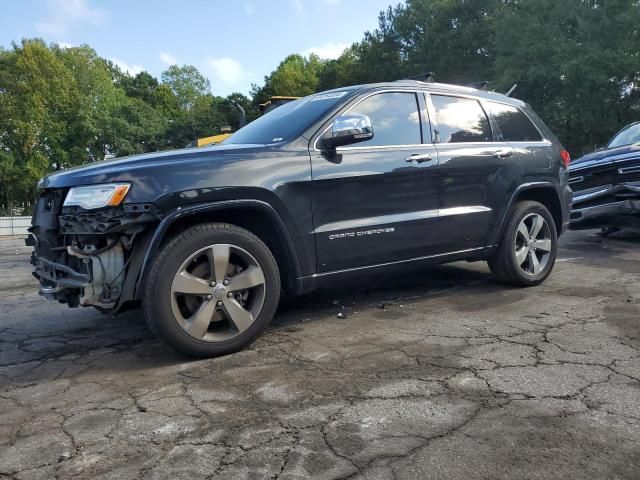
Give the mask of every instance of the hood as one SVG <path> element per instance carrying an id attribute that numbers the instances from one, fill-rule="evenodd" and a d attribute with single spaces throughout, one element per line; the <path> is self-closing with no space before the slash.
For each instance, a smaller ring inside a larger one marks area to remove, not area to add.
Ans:
<path id="1" fill-rule="evenodd" d="M 139 170 L 161 168 L 169 164 L 173 166 L 178 162 L 182 164 L 222 161 L 236 155 L 249 155 L 266 149 L 266 145 L 238 145 L 234 144 L 226 145 L 222 144 L 207 147 L 173 150 L 135 155 L 102 161 L 63 170 L 53 173 L 43 178 L 38 184 L 38 188 L 62 188 L 83 185 L 87 185 L 120 181 L 129 181 Z"/>
<path id="2" fill-rule="evenodd" d="M 640 158 L 640 143 L 628 145 L 618 147 L 601 149 L 585 155 L 571 162 L 569 170 L 579 169 L 602 163 L 616 161 L 622 161 L 635 158 L 636 157 Z"/>

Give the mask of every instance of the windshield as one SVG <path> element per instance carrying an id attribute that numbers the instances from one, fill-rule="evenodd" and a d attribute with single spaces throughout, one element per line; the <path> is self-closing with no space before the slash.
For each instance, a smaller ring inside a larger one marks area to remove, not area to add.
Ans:
<path id="1" fill-rule="evenodd" d="M 350 90 L 341 90 L 316 94 L 294 101 L 278 107 L 239 130 L 224 142 L 224 144 L 269 144 L 291 139 L 306 129 L 348 94 Z"/>
<path id="2" fill-rule="evenodd" d="M 629 126 L 625 128 L 621 131 L 611 140 L 607 146 L 608 148 L 612 148 L 631 144 L 640 142 L 640 123 L 636 123 Z"/>

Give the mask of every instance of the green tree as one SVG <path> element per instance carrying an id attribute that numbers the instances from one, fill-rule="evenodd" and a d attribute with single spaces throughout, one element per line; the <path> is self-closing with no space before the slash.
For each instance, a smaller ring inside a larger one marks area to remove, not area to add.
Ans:
<path id="1" fill-rule="evenodd" d="M 356 73 L 359 69 L 359 58 L 356 52 L 358 47 L 352 46 L 346 50 L 339 58 L 327 61 L 320 70 L 319 75 L 319 90 L 326 90 L 339 87 L 351 85 L 358 83 L 358 77 L 368 80 L 363 72 Z"/>
<path id="2" fill-rule="evenodd" d="M 313 93 L 317 91 L 320 83 L 319 75 L 325 63 L 318 56 L 313 54 L 306 58 L 296 53 L 285 58 L 276 69 L 264 78 L 264 86 L 260 87 L 254 85 L 252 89 L 252 94 L 255 104 L 264 103 L 270 96 L 305 96 Z"/>
<path id="3" fill-rule="evenodd" d="M 152 97 L 151 103 L 164 117 L 171 118 L 177 115 L 179 110 L 179 104 L 178 99 L 169 86 L 165 84 L 159 84 L 155 90 Z"/>
<path id="4" fill-rule="evenodd" d="M 640 58 L 637 47 L 640 43 L 640 4 L 631 0 L 613 0 L 603 1 L 589 0 L 558 2 L 551 0 L 528 0 L 514 3 L 505 9 L 495 25 L 496 47 L 495 77 L 497 86 L 504 88 L 513 83 L 518 83 L 517 96 L 529 102 L 548 123 L 575 156 L 593 149 L 596 144 L 602 145 L 622 126 L 640 117 L 640 89 Z"/>
<path id="5" fill-rule="evenodd" d="M 633 0 L 481 0 L 408 0 L 403 4 L 380 13 L 378 29 L 365 33 L 363 40 L 355 44 L 339 58 L 326 64 L 320 74 L 320 88 L 325 89 L 351 84 L 399 79 L 430 71 L 435 72 L 437 81 L 462 84 L 488 79 L 492 88 L 503 92 L 517 82 L 515 95 L 533 106 L 575 156 L 602 144 L 624 125 L 640 117 L 640 57 L 636 51 L 640 41 L 640 4 Z"/>
<path id="6" fill-rule="evenodd" d="M 132 76 L 96 54 L 89 46 L 66 48 L 45 44 L 42 40 L 26 39 L 0 51 L 0 210 L 7 210 L 10 203 L 29 206 L 37 179 L 51 171 L 119 155 L 181 147 L 199 137 L 217 134 L 223 126 L 239 127 L 236 101 L 245 109 L 249 121 L 258 115 L 256 107 L 273 95 L 302 96 L 321 90 L 352 84 L 394 80 L 433 70 L 438 80 L 457 84 L 489 79 L 491 87 L 502 92 L 517 82 L 516 96 L 531 104 L 575 156 L 604 142 L 622 126 L 640 118 L 640 28 L 640 4 L 635 0 L 410 0 L 380 12 L 378 27 L 346 50 L 338 59 L 325 61 L 315 56 L 288 55 L 259 85 L 252 85 L 252 99 L 236 93 L 224 98 L 212 95 L 210 82 L 193 66 L 173 66 L 163 73 L 160 82 L 146 71 Z"/>
<path id="7" fill-rule="evenodd" d="M 127 101 L 126 92 L 115 84 L 113 75 L 106 61 L 98 56 L 94 50 L 87 46 L 61 49 L 55 43 L 51 49 L 59 57 L 70 73 L 72 80 L 68 86 L 72 102 L 71 111 L 67 114 L 65 122 L 69 128 L 68 134 L 65 138 L 65 150 L 69 155 L 66 166 L 80 165 L 88 161 L 99 161 L 109 154 L 119 153 L 114 149 L 120 135 L 127 135 L 127 130 L 117 131 L 114 127 L 118 123 L 113 121 Z"/>
<path id="8" fill-rule="evenodd" d="M 227 123 L 232 127 L 235 132 L 239 127 L 239 112 L 233 104 L 234 101 L 244 109 L 247 122 L 249 122 L 255 119 L 259 116 L 259 112 L 252 102 L 250 98 L 238 92 L 228 95 L 225 99 L 222 107 L 227 113 Z"/>
<path id="9" fill-rule="evenodd" d="M 67 147 L 69 128 L 66 120 L 73 111 L 73 95 L 69 85 L 73 85 L 73 77 L 64 64 L 41 40 L 25 40 L 19 44 L 14 44 L 12 50 L 0 50 L 0 152 L 1 196 L 5 210 L 9 203 L 24 203 L 29 201 L 33 187 L 38 178 L 47 172 L 65 166 L 70 156 Z"/>
<path id="10" fill-rule="evenodd" d="M 168 144 L 174 148 L 182 148 L 198 138 L 209 136 L 219 133 L 220 127 L 225 124 L 226 120 L 215 107 L 215 99 L 211 94 L 198 97 L 194 102 L 189 112 L 185 112 L 172 119 L 166 133 Z"/>
<path id="11" fill-rule="evenodd" d="M 186 111 L 193 107 L 198 99 L 210 93 L 211 87 L 209 80 L 200 73 L 196 67 L 187 65 L 183 66 L 172 65 L 161 76 L 162 83 L 169 87 L 177 99 L 179 108 Z"/>
<path id="12" fill-rule="evenodd" d="M 111 125 L 114 131 L 114 139 L 111 148 L 112 152 L 118 156 L 162 150 L 167 148 L 166 133 L 168 122 L 152 105 L 137 97 L 128 97 L 126 102 L 119 109 Z"/>
<path id="13" fill-rule="evenodd" d="M 149 104 L 153 104 L 156 91 L 159 86 L 159 81 L 147 72 L 143 71 L 134 76 L 131 76 L 127 74 L 122 74 L 116 77 L 116 85 L 123 89 L 127 96 L 140 99 Z"/>

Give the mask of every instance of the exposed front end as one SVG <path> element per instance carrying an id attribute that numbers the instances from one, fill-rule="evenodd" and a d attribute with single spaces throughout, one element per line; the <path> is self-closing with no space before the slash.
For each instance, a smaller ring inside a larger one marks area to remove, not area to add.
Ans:
<path id="1" fill-rule="evenodd" d="M 122 295 L 127 288 L 130 267 L 136 255 L 136 238 L 143 233 L 148 225 L 157 221 L 160 217 L 154 204 L 124 204 L 111 199 L 111 204 L 97 207 L 104 192 L 84 191 L 84 198 L 78 199 L 78 189 L 45 189 L 40 192 L 32 219 L 32 225 L 26 244 L 34 247 L 31 262 L 34 267 L 34 276 L 40 281 L 40 294 L 73 307 L 81 306 L 93 306 L 103 310 L 111 310 L 121 306 L 124 300 L 130 299 L 130 295 Z M 99 187 L 80 187 L 89 189 Z"/>

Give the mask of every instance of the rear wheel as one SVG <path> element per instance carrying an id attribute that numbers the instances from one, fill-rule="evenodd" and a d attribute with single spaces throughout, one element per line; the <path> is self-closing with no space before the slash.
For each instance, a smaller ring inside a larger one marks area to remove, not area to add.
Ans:
<path id="1" fill-rule="evenodd" d="M 194 226 L 175 237 L 161 251 L 154 261 L 147 283 L 144 299 L 144 307 L 147 320 L 152 330 L 177 349 L 190 355 L 201 357 L 208 357 L 234 352 L 252 343 L 269 324 L 275 312 L 280 294 L 280 280 L 276 261 L 266 245 L 249 231 L 233 225 L 212 223 Z"/>
<path id="2" fill-rule="evenodd" d="M 500 282 L 518 286 L 531 286 L 539 284 L 546 279 L 553 269 L 557 252 L 557 233 L 554 220 L 547 208 L 538 202 L 530 201 L 523 201 L 516 204 L 504 230 L 503 235 L 496 251 L 488 263 L 492 271 Z"/>

